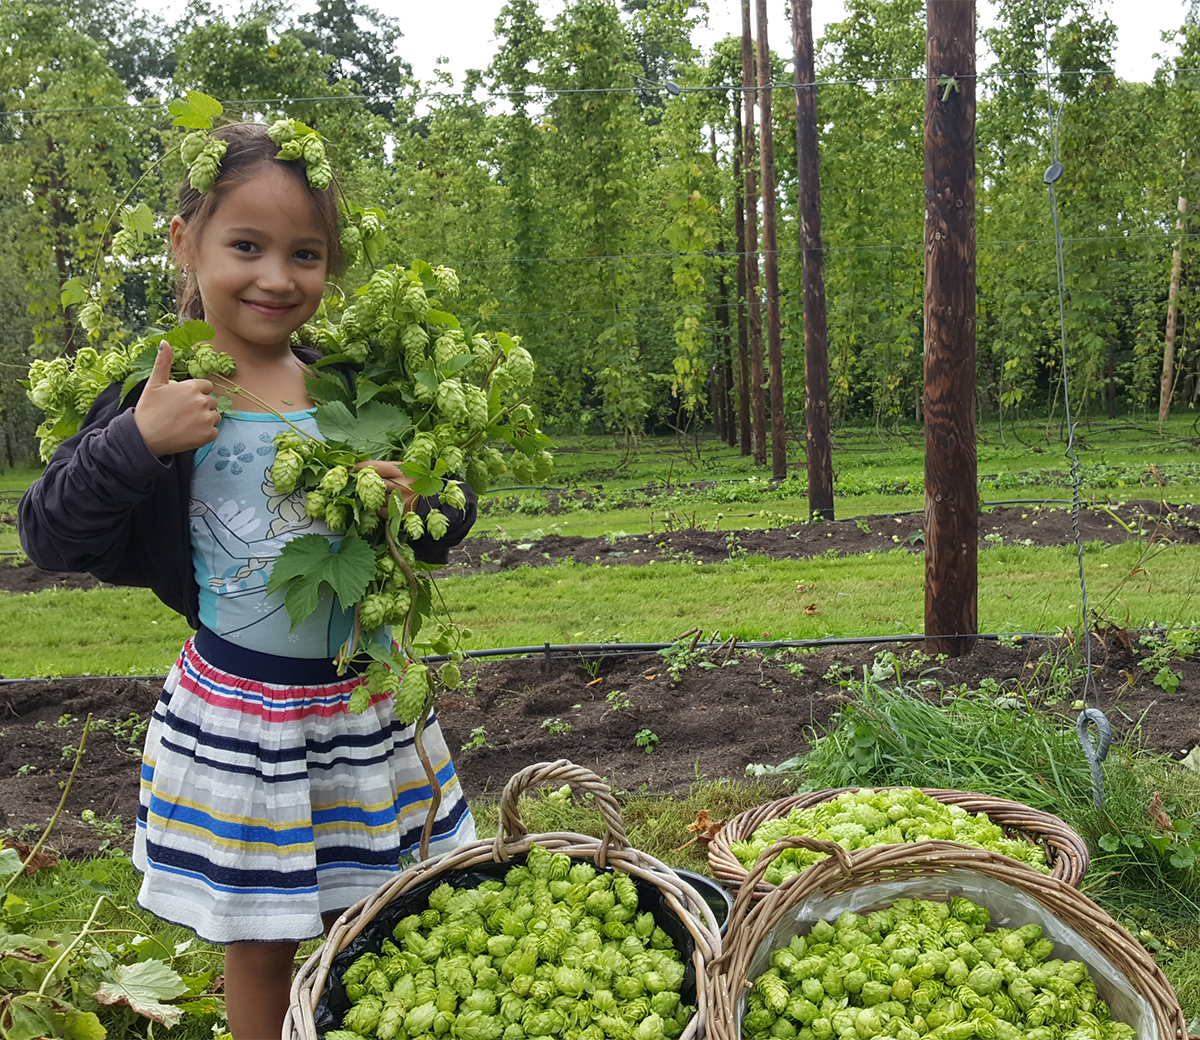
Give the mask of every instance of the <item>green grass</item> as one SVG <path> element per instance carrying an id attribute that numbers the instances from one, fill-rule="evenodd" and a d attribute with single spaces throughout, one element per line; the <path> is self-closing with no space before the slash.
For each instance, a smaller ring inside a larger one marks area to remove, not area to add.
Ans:
<path id="1" fill-rule="evenodd" d="M 192 631 L 184 619 L 159 602 L 147 589 L 109 588 L 88 590 L 52 589 L 30 594 L 0 594 L 0 631 L 5 632 L 0 648 L 0 676 L 13 677 L 89 674 L 108 675 L 164 675 L 173 663 L 182 644 Z"/>
<path id="2" fill-rule="evenodd" d="M 465 649 L 585 642 L 667 642 L 694 626 L 741 639 L 809 639 L 833 636 L 908 634 L 922 631 L 924 611 L 924 558 L 902 551 L 778 562 L 755 556 L 714 564 L 675 562 L 642 566 L 561 564 L 489 574 L 441 578 L 438 585 L 449 616 L 473 630 Z M 164 674 L 190 631 L 183 619 L 160 604 L 147 589 L 92 589 L 0 596 L 0 673 L 9 677 L 81 674 Z M 1136 542 L 1114 547 L 1092 542 L 1085 553 L 1091 606 L 1137 628 L 1152 623 L 1196 623 L 1200 618 L 1200 546 L 1172 546 L 1154 550 L 1147 560 Z M 979 554 L 979 625 L 983 632 L 1056 631 L 1079 623 L 1079 591 L 1073 547 L 1000 547 Z M 806 615 L 803 609 L 814 602 L 819 613 Z"/>

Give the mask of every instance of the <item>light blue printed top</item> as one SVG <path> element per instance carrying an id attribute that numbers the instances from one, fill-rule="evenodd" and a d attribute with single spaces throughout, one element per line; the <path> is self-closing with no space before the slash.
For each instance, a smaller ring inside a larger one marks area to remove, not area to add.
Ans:
<path id="1" fill-rule="evenodd" d="M 351 633 L 354 613 L 345 611 L 327 587 L 322 590 L 317 609 L 291 632 L 282 591 L 265 596 L 273 562 L 290 539 L 307 534 L 323 534 L 335 548 L 342 539 L 323 523 L 305 515 L 303 489 L 284 496 L 276 492 L 269 474 L 276 455 L 274 436 L 290 427 L 273 413 L 227 412 L 218 424 L 218 439 L 195 453 L 191 490 L 190 525 L 193 562 L 200 593 L 200 623 L 226 640 L 255 651 L 295 658 L 332 658 Z M 286 414 L 286 418 L 307 433 L 320 437 L 312 410 Z"/>

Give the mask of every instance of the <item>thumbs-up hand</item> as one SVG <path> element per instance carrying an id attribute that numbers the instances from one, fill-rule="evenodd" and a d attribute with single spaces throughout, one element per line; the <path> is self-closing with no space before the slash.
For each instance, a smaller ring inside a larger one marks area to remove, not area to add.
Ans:
<path id="1" fill-rule="evenodd" d="M 148 448 L 158 457 L 198 448 L 215 440 L 220 419 L 216 401 L 212 395 L 213 385 L 209 379 L 196 379 L 174 382 L 170 377 L 173 353 L 169 344 L 164 340 L 134 412 L 135 421 Z"/>

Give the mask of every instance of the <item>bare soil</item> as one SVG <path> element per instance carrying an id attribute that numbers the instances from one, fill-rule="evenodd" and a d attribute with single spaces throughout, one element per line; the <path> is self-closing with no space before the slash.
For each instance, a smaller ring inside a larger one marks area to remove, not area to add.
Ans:
<path id="1" fill-rule="evenodd" d="M 565 758 L 593 769 L 620 790 L 678 796 L 699 779 L 740 778 L 750 763 L 776 763 L 802 751 L 833 722 L 847 694 L 826 675 L 835 664 L 860 672 L 884 648 L 901 654 L 917 648 L 876 644 L 824 648 L 777 661 L 740 653 L 725 664 L 722 650 L 672 676 L 662 655 L 651 654 L 582 659 L 510 659 L 465 667 L 466 687 L 442 697 L 437 711 L 466 791 L 472 799 L 495 798 L 513 773 L 534 762 Z M 0 685 L 0 834 L 31 843 L 57 807 L 88 712 L 110 725 L 92 732 L 67 805 L 49 843 L 52 853 L 75 858 L 94 854 L 108 843 L 130 848 L 138 795 L 141 735 L 111 728 L 132 712 L 145 721 L 159 694 L 154 683 L 116 678 L 65 678 L 49 682 L 23 682 Z M 1137 638 L 1111 632 L 1093 644 L 1100 700 L 1119 734 L 1134 734 L 1146 748 L 1178 757 L 1200 742 L 1200 660 L 1174 661 L 1183 678 L 1173 695 L 1154 685 L 1140 666 Z M 1037 661 L 1053 649 L 1040 642 L 1011 648 L 984 641 L 969 656 L 944 662 L 936 674 L 946 687 L 990 677 L 1009 689 L 1038 672 Z M 650 754 L 637 744 L 637 734 L 648 730 L 658 739 Z M 90 809 L 97 819 L 87 823 L 80 814 Z M 487 746 L 471 746 L 479 733 Z"/>

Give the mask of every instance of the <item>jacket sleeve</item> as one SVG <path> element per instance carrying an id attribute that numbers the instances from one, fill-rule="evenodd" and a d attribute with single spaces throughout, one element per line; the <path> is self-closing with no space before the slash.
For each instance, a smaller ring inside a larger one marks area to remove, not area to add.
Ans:
<path id="1" fill-rule="evenodd" d="M 80 432 L 62 443 L 41 477 L 29 488 L 19 504 L 19 533 L 24 550 L 36 565 L 46 570 L 91 572 L 107 580 L 118 580 L 126 584 L 149 584 L 144 554 L 132 545 L 133 511 L 152 494 L 156 480 L 171 468 L 148 449 L 135 423 L 132 404 L 137 397 L 132 393 L 123 406 L 120 400 L 120 384 L 113 384 L 99 395 Z"/>
<path id="2" fill-rule="evenodd" d="M 448 563 L 450 549 L 460 544 L 469 532 L 477 517 L 477 497 L 469 485 L 463 482 L 461 486 L 466 499 L 465 509 L 461 510 L 445 506 L 437 497 L 419 499 L 416 512 L 424 518 L 432 508 L 439 508 L 449 520 L 449 527 L 443 538 L 435 540 L 427 533 L 411 543 L 416 558 L 423 563 L 442 565 Z"/>

